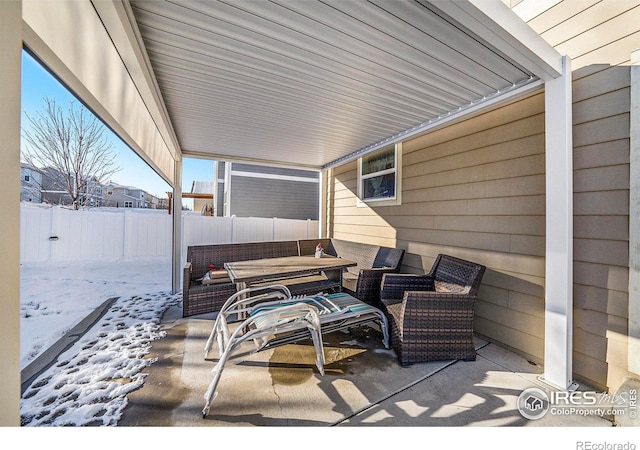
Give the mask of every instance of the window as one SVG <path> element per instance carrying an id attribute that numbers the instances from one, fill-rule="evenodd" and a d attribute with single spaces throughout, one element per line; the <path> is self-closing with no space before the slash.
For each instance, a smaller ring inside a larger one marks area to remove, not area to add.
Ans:
<path id="1" fill-rule="evenodd" d="M 30 180 L 30 175 L 29 173 L 25 173 L 24 177 L 24 181 L 27 182 L 31 181 Z"/>
<path id="2" fill-rule="evenodd" d="M 401 142 L 393 146 L 387 147 L 373 153 L 367 155 L 359 159 L 358 182 L 358 198 L 360 199 L 359 206 L 370 203 L 374 203 L 378 206 L 398 205 L 401 204 L 400 191 L 401 188 L 400 183 L 401 177 L 400 173 L 401 161 Z"/>
<path id="3" fill-rule="evenodd" d="M 133 202 L 131 201 L 125 201 L 124 203 L 124 207 L 127 208 L 133 208 Z"/>

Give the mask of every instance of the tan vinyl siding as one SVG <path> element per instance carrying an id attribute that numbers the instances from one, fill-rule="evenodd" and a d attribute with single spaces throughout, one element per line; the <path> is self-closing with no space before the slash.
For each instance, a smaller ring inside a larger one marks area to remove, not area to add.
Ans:
<path id="1" fill-rule="evenodd" d="M 538 93 L 504 107 L 403 143 L 402 192 L 402 205 L 376 208 L 358 208 L 356 202 L 357 180 L 357 164 L 351 163 L 334 169 L 330 187 L 335 203 L 335 213 L 332 219 L 333 237 L 396 245 L 407 250 L 403 266 L 405 272 L 423 273 L 429 269 L 438 253 L 447 253 L 488 265 L 476 310 L 476 332 L 516 350 L 539 363 L 543 357 L 544 315 L 545 182 L 544 169 L 544 94 Z"/>
<path id="2" fill-rule="evenodd" d="M 628 272 L 629 254 L 629 161 L 630 57 L 640 41 L 640 3 L 623 0 L 606 0 L 598 2 L 574 2 L 565 0 L 528 23 L 560 52 L 572 57 L 573 79 L 574 210 L 574 372 L 577 378 L 596 386 L 615 390 L 629 374 L 627 370 Z"/>
<path id="3" fill-rule="evenodd" d="M 574 370 L 580 378 L 603 388 L 619 385 L 623 380 L 620 374 L 627 366 L 626 346 L 616 336 L 626 336 L 628 311 L 628 273 L 620 283 L 611 284 L 610 274 L 614 271 L 626 272 L 629 260 L 628 228 L 629 150 L 629 67 L 621 66 L 590 74 L 575 83 L 579 100 L 574 103 L 574 191 L 581 204 L 574 211 L 574 259 L 575 263 L 574 302 Z M 604 80 L 608 74 L 615 82 L 609 83 L 610 92 L 602 92 L 601 85 L 589 96 L 589 87 L 596 87 L 588 78 L 595 77 Z"/>

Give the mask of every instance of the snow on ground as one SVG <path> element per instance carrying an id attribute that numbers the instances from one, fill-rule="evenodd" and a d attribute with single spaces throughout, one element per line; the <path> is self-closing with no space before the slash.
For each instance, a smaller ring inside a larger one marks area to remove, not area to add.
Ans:
<path id="1" fill-rule="evenodd" d="M 25 367 L 103 302 L 112 297 L 121 297 L 171 290 L 171 258 L 154 258 L 150 259 L 127 261 L 77 261 L 25 263 L 21 265 L 20 345 L 21 349 L 21 369 Z"/>
<path id="2" fill-rule="evenodd" d="M 169 260 L 148 260 L 150 261 L 76 262 L 23 265 L 21 273 L 21 359 L 24 367 L 108 298 L 119 297 L 106 314 L 77 342 L 60 356 L 56 363 L 40 375 L 24 393 L 21 400 L 21 420 L 23 426 L 53 426 L 116 425 L 127 403 L 126 394 L 142 386 L 145 375 L 142 371 L 155 361 L 144 357 L 149 352 L 150 342 L 161 337 L 159 323 L 163 312 L 170 306 L 181 302 L 180 294 L 170 295 L 171 269 Z"/>

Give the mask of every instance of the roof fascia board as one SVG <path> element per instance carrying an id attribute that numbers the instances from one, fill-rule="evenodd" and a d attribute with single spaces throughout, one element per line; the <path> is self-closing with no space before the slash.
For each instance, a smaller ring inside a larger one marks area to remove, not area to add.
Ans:
<path id="1" fill-rule="evenodd" d="M 184 158 L 188 158 L 209 160 L 236 163 L 242 163 L 256 165 L 289 169 L 307 170 L 316 171 L 320 171 L 324 168 L 315 165 L 295 164 L 287 164 L 287 163 L 261 159 L 257 158 L 245 158 L 232 155 L 218 154 L 214 154 L 196 151 L 191 151 L 187 149 L 183 149 L 182 154 Z"/>
<path id="2" fill-rule="evenodd" d="M 129 0 L 117 1 L 98 1 L 92 0 L 93 5 L 108 32 L 113 43 L 121 57 L 123 62 L 153 117 L 156 124 L 173 156 L 177 160 L 181 158 L 181 153 L 177 138 L 171 122 L 145 47 L 131 8 Z"/>
<path id="3" fill-rule="evenodd" d="M 562 56 L 529 26 L 513 11 L 500 0 L 483 0 L 447 1 L 425 0 L 431 7 L 442 12 L 466 28 L 492 46 L 534 74 L 539 78 L 546 81 L 557 78 L 562 75 Z"/>
<path id="4" fill-rule="evenodd" d="M 159 131 L 156 124 L 133 82 L 102 21 L 92 3 L 69 0 L 54 2 L 41 2 L 37 0 L 22 0 L 22 26 L 24 47 L 81 102 L 97 116 L 165 180 L 170 184 L 174 184 L 173 171 L 175 157 L 169 145 Z M 122 99 L 114 99 L 112 92 L 121 92 Z M 72 38 L 82 34 L 83 40 Z"/>

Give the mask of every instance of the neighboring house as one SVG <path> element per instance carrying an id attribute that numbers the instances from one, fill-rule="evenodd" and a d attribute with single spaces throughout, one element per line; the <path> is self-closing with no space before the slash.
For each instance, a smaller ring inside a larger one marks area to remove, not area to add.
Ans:
<path id="1" fill-rule="evenodd" d="M 214 187 L 215 183 L 212 181 L 193 181 L 190 194 L 193 194 L 193 211 L 200 212 L 204 215 L 216 215 L 213 206 L 214 199 L 213 196 Z M 200 198 L 199 195 L 207 196 L 211 196 L 211 198 Z"/>
<path id="2" fill-rule="evenodd" d="M 21 191 L 20 200 L 25 202 L 44 203 L 59 205 L 71 205 L 71 198 L 64 188 L 65 180 L 56 169 L 48 168 L 43 170 L 34 168 L 26 164 L 21 164 Z M 88 206 L 95 207 L 112 207 L 158 209 L 168 209 L 168 199 L 160 199 L 139 188 L 131 186 L 124 186 L 114 183 L 104 186 L 95 181 L 90 181 L 87 186 Z"/>
<path id="3" fill-rule="evenodd" d="M 241 163 L 221 162 L 214 162 L 214 173 L 217 174 L 215 191 L 217 195 L 215 215 L 222 216 L 255 217 L 273 217 L 304 220 L 309 219 L 318 220 L 319 216 L 320 181 L 320 173 L 316 171 L 282 168 Z"/>
<path id="4" fill-rule="evenodd" d="M 104 187 L 104 193 L 103 206 L 107 207 L 126 208 L 142 208 L 144 209 L 157 208 L 159 204 L 159 199 L 156 197 L 139 188 L 132 186 L 125 186 L 114 183 L 110 183 Z"/>
<path id="5" fill-rule="evenodd" d="M 168 197 L 166 198 L 157 198 L 157 204 L 156 209 L 169 209 L 169 201 Z"/>
<path id="6" fill-rule="evenodd" d="M 41 189 L 42 179 L 42 175 L 31 166 L 25 164 L 21 164 L 21 171 L 20 178 L 21 182 L 20 195 L 20 201 L 25 202 L 41 203 L 42 201 Z"/>
<path id="7" fill-rule="evenodd" d="M 66 184 L 66 179 L 57 170 L 52 168 L 38 169 L 26 164 L 21 164 L 21 201 L 65 205 L 72 205 L 71 197 L 65 188 Z M 82 199 L 87 198 L 87 205 L 97 207 L 102 205 L 102 185 L 93 179 L 87 184 L 87 188 Z"/>

